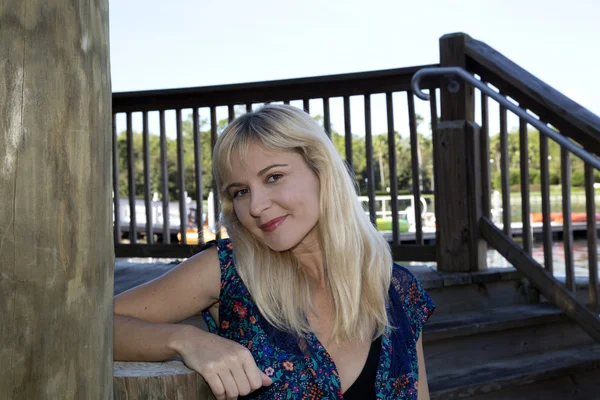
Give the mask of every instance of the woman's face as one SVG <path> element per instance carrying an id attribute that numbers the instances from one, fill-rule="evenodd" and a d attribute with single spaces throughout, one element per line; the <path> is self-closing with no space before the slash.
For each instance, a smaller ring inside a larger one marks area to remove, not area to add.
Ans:
<path id="1" fill-rule="evenodd" d="M 316 227 L 319 217 L 319 181 L 317 176 L 308 166 L 300 154 L 293 152 L 270 152 L 254 144 L 249 147 L 246 162 L 242 163 L 238 160 L 231 160 L 232 171 L 227 184 L 227 191 L 233 199 L 233 205 L 237 217 L 244 227 L 255 235 L 274 251 L 283 251 L 292 249 L 302 243 L 309 244 L 317 239 Z"/>

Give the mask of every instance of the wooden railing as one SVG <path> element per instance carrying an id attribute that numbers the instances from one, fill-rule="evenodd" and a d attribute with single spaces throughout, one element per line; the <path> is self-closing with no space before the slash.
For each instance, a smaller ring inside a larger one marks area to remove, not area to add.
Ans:
<path id="1" fill-rule="evenodd" d="M 467 255 L 476 261 L 479 248 L 477 239 L 483 239 L 522 272 L 545 297 L 560 307 L 575 320 L 593 337 L 600 342 L 599 296 L 596 213 L 595 209 L 593 167 L 589 162 L 585 162 L 585 180 L 589 283 L 589 303 L 580 301 L 575 296 L 575 278 L 573 248 L 573 228 L 571 215 L 571 153 L 561 144 L 561 173 L 564 258 L 566 283 L 562 284 L 553 275 L 551 217 L 549 199 L 548 138 L 540 131 L 540 158 L 544 256 L 544 267 L 533 259 L 530 214 L 528 131 L 528 121 L 521 117 L 519 127 L 521 205 L 523 218 L 523 245 L 512 240 L 511 230 L 507 127 L 507 107 L 499 106 L 501 165 L 502 207 L 503 211 L 502 231 L 490 220 L 489 127 L 488 95 L 481 93 L 481 131 L 475 123 L 474 88 L 461 82 L 459 90 L 448 90 L 450 77 L 446 77 L 441 84 L 442 99 L 440 128 L 434 138 L 434 146 L 467 149 L 465 163 L 470 166 L 465 172 L 467 190 L 462 190 L 469 198 L 462 202 L 459 196 L 444 197 L 436 213 L 442 216 L 454 213 L 453 208 L 458 207 L 465 212 L 463 226 L 474 230 L 464 234 L 471 240 L 463 240 Z M 502 95 L 510 97 L 520 108 L 533 112 L 542 125 L 549 125 L 570 138 L 590 154 L 591 162 L 598 166 L 596 155 L 600 155 L 600 118 L 593 114 L 542 82 L 488 46 L 463 34 L 444 36 L 440 41 L 442 48 L 441 67 L 461 67 L 497 88 Z M 450 189 L 441 184 L 437 196 L 442 196 Z M 451 218 L 439 222 L 439 229 L 446 229 Z M 453 250 L 442 241 L 438 252 Z M 435 181 L 439 182 L 443 175 L 439 166 Z M 437 156 L 436 161 L 447 163 L 446 156 Z M 476 269 L 477 263 L 471 263 L 469 269 Z M 460 265 L 453 270 L 468 270 Z"/>
<path id="2" fill-rule="evenodd" d="M 203 187 L 213 182 L 202 182 L 202 171 L 199 115 L 202 109 L 208 109 L 210 114 L 211 149 L 218 137 L 217 108 L 226 106 L 230 122 L 234 117 L 236 105 L 245 105 L 246 111 L 251 110 L 253 105 L 275 102 L 298 102 L 308 113 L 311 100 L 322 102 L 324 127 L 327 134 L 331 135 L 330 98 L 343 97 L 345 160 L 352 167 L 354 163 L 350 100 L 351 96 L 363 97 L 364 105 L 367 188 L 369 200 L 368 210 L 374 224 L 376 216 L 373 156 L 371 95 L 385 94 L 389 167 L 388 176 L 392 215 L 398 215 L 398 195 L 394 116 L 394 93 L 403 92 L 406 96 L 411 147 L 412 185 L 415 220 L 414 244 L 402 244 L 398 218 L 392 218 L 392 234 L 390 239 L 395 259 L 413 261 L 436 261 L 435 247 L 425 243 L 421 216 L 422 210 L 420 201 L 418 137 L 413 95 L 410 86 L 412 75 L 424 66 L 380 71 L 254 83 L 183 89 L 120 93 L 113 94 L 113 183 L 115 218 L 114 238 L 116 255 L 124 257 L 188 257 L 198 248 L 186 243 L 187 218 L 179 218 L 180 243 L 171 243 L 171 225 L 169 219 L 169 207 L 166 139 L 166 110 L 175 110 L 175 129 L 177 141 L 177 198 L 180 216 L 188 215 L 185 196 L 184 155 L 182 125 L 182 110 L 189 109 L 193 113 L 195 224 L 202 234 Z M 151 211 L 149 128 L 148 113 L 158 111 L 159 119 L 162 208 L 162 227 L 156 228 Z M 138 228 L 135 212 L 135 184 L 132 116 L 139 112 L 142 118 L 144 182 L 145 228 Z M 127 228 L 121 226 L 119 172 L 116 119 L 119 114 L 126 114 L 127 150 L 127 175 L 130 218 Z M 215 197 L 213 213 L 218 216 L 218 190 L 213 190 Z M 431 109 L 432 119 L 435 125 L 437 112 L 433 101 Z M 162 243 L 154 243 L 154 233 L 162 234 Z M 147 242 L 141 245 L 137 239 L 141 230 Z M 123 242 L 123 231 L 128 231 L 129 244 Z M 434 88 L 436 81 L 425 82 L 425 87 Z"/>
<path id="3" fill-rule="evenodd" d="M 487 245 L 496 250 L 525 275 L 544 297 L 560 307 L 598 342 L 600 337 L 597 231 L 592 166 L 585 165 L 585 179 L 589 282 L 589 303 L 576 298 L 573 258 L 573 228 L 570 218 L 570 154 L 563 149 L 561 156 L 562 168 L 563 236 L 565 247 L 566 285 L 555 278 L 552 262 L 552 228 L 550 218 L 550 192 L 547 137 L 539 134 L 544 256 L 543 266 L 532 258 L 531 215 L 529 183 L 528 123 L 522 119 L 519 124 L 521 203 L 523 219 L 523 241 L 521 245 L 512 239 L 510 211 L 502 213 L 502 230 L 491 220 L 490 145 L 490 111 L 488 95 L 475 92 L 473 87 L 463 84 L 448 91 L 451 75 L 423 81 L 422 88 L 430 89 L 435 191 L 436 246 L 424 245 L 422 226 L 417 225 L 414 246 L 401 244 L 398 222 L 393 223 L 392 245 L 395 260 L 436 261 L 439 272 L 470 272 L 485 269 Z M 390 195 L 393 216 L 398 214 L 394 139 L 393 92 L 406 92 L 408 105 L 413 173 L 412 188 L 415 199 L 421 197 L 418 184 L 419 160 L 413 95 L 410 84 L 412 76 L 423 67 L 282 81 L 189 89 L 113 94 L 113 112 L 127 114 L 128 167 L 129 203 L 134 205 L 132 133 L 132 113 L 142 112 L 144 143 L 145 198 L 146 210 L 150 205 L 147 114 L 153 110 L 160 113 L 161 161 L 163 193 L 167 193 L 165 110 L 175 110 L 178 145 L 178 187 L 181 194 L 184 188 L 181 109 L 191 108 L 193 112 L 195 178 L 197 217 L 202 215 L 202 186 L 210 183 L 201 181 L 199 109 L 206 106 L 210 111 L 211 146 L 217 138 L 216 107 L 226 106 L 231 120 L 235 105 L 244 104 L 249 111 L 254 103 L 299 101 L 308 112 L 311 99 L 322 101 L 325 131 L 331 133 L 329 99 L 340 95 L 344 101 L 346 160 L 353 165 L 349 99 L 353 96 L 364 96 L 365 136 L 368 178 L 369 215 L 376 218 L 370 96 L 377 93 L 385 93 L 388 129 Z M 531 75 L 486 45 L 463 34 L 443 36 L 440 41 L 440 67 L 462 67 L 499 90 L 504 95 L 592 153 L 600 155 L 600 119 Z M 122 243 L 116 195 L 115 248 L 118 256 L 185 256 L 194 252 L 194 247 L 183 243 L 154 243 L 150 235 L 148 244 L 137 244 L 135 235 L 131 236 L 131 244 Z M 508 151 L 508 109 L 499 107 L 500 132 L 502 209 L 510 210 Z M 420 222 L 420 202 L 415 200 L 415 220 Z M 481 102 L 481 115 L 475 115 L 475 101 L 478 96 Z M 114 193 L 119 194 L 118 168 L 115 172 Z M 169 198 L 163 199 L 163 214 L 168 216 Z M 193 382 L 193 392 L 206 390 Z M 438 121 L 437 96 L 441 99 L 440 117 Z M 148 217 L 146 230 L 151 231 L 152 220 Z M 178 200 L 181 211 L 185 200 L 182 195 Z M 141 371 L 141 381 L 151 374 Z M 169 232 L 168 219 L 162 231 Z M 129 230 L 135 232 L 135 219 Z M 118 167 L 116 151 L 113 165 Z M 180 221 L 180 232 L 184 232 L 184 224 Z M 137 382 L 137 375 L 127 378 Z M 124 380 L 121 385 L 135 385 Z M 181 374 L 174 370 L 171 375 Z"/>
<path id="4" fill-rule="evenodd" d="M 217 108 L 226 107 L 229 120 L 233 119 L 236 106 L 243 105 L 248 112 L 255 105 L 273 102 L 296 103 L 310 113 L 310 103 L 322 105 L 325 132 L 331 134 L 330 98 L 343 98 L 345 157 L 351 167 L 354 163 L 350 103 L 351 96 L 364 98 L 364 107 L 367 190 L 369 200 L 368 211 L 374 223 L 376 217 L 374 176 L 371 95 L 385 94 L 389 167 L 388 176 L 392 215 L 398 215 L 398 197 L 393 100 L 396 92 L 406 93 L 411 148 L 412 194 L 416 200 L 422 195 L 419 181 L 420 167 L 414 98 L 410 83 L 416 71 L 437 65 L 416 67 L 361 73 L 232 85 L 113 94 L 113 122 L 119 114 L 126 114 L 127 150 L 127 177 L 129 210 L 135 209 L 135 184 L 132 115 L 140 114 L 142 118 L 144 180 L 145 228 L 138 228 L 135 212 L 131 212 L 128 227 L 121 227 L 119 195 L 114 196 L 115 220 L 114 239 L 117 256 L 185 257 L 194 253 L 197 247 L 186 243 L 187 218 L 178 219 L 181 243 L 171 243 L 172 225 L 169 220 L 169 195 L 162 195 L 162 226 L 156 227 L 151 212 L 148 114 L 154 112 L 159 114 L 161 193 L 169 193 L 166 150 L 167 110 L 174 110 L 177 142 L 177 201 L 180 217 L 187 214 L 183 165 L 182 110 L 190 109 L 193 117 L 195 223 L 201 236 L 203 208 L 203 186 L 212 186 L 212 182 L 203 182 L 199 117 L 202 110 L 210 115 L 210 147 L 214 145 L 218 134 Z M 481 108 L 480 125 L 475 124 L 475 90 L 467 85 L 460 86 L 455 94 L 447 91 L 448 77 L 427 79 L 422 86 L 431 90 L 430 113 L 433 135 L 434 196 L 444 201 L 435 201 L 436 231 L 435 247 L 424 241 L 420 201 L 414 201 L 415 227 L 413 246 L 402 242 L 397 218 L 392 218 L 391 241 L 395 260 L 418 261 L 436 261 L 439 271 L 464 272 L 485 269 L 487 244 L 479 230 L 482 217 L 490 218 L 491 187 L 489 166 L 490 150 L 488 96 L 480 94 Z M 598 154 L 600 147 L 599 118 L 543 83 L 485 44 L 461 34 L 444 36 L 440 41 L 440 66 L 459 66 L 476 75 L 522 106 L 587 149 Z M 593 170 L 586 165 L 585 174 L 591 304 L 598 308 L 597 261 L 597 241 L 594 216 Z M 552 237 L 549 194 L 548 139 L 540 134 L 540 161 L 545 269 L 552 274 Z M 519 127 L 520 143 L 521 204 L 523 219 L 523 248 L 530 256 L 532 247 L 528 166 L 528 124 L 522 120 Z M 510 211 L 507 110 L 500 106 L 500 129 L 502 208 Z M 574 285 L 572 246 L 573 240 L 571 219 L 565 217 L 563 228 L 566 254 L 567 286 L 572 289 Z M 569 153 L 562 151 L 563 215 L 570 215 Z M 114 125 L 113 181 L 115 194 L 120 193 L 116 122 Z M 502 228 L 505 235 L 512 237 L 510 212 L 502 212 Z M 144 231 L 146 244 L 137 243 L 138 231 Z M 218 215 L 218 191 L 215 197 L 213 213 Z M 162 243 L 155 243 L 153 233 L 162 234 Z M 122 241 L 123 231 L 128 231 L 129 244 Z M 438 120 L 437 95 L 442 101 Z"/>

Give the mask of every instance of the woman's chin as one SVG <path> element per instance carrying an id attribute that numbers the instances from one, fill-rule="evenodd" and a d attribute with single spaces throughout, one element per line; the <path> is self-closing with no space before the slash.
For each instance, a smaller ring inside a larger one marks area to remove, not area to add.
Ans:
<path id="1" fill-rule="evenodd" d="M 298 245 L 302 238 L 295 239 L 288 236 L 278 235 L 274 232 L 269 234 L 264 235 L 262 239 L 265 245 L 269 247 L 272 251 L 281 252 L 288 251 Z"/>

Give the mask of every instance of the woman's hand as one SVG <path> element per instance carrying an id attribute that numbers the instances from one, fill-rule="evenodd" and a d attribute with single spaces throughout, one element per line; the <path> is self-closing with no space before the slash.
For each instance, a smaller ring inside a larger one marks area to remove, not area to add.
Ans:
<path id="1" fill-rule="evenodd" d="M 239 396 L 243 396 L 262 387 L 272 385 L 272 380 L 258 368 L 249 350 L 243 346 L 235 342 L 201 330 L 191 326 L 180 338 L 174 340 L 173 347 L 181 356 L 188 367 L 198 372 L 207 382 L 217 400 L 235 399 Z"/>

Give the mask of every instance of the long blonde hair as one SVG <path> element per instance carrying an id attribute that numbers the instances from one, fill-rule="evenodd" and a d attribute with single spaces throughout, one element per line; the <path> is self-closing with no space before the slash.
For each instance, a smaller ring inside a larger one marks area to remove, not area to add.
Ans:
<path id="1" fill-rule="evenodd" d="M 267 105 L 257 111 L 245 114 L 232 121 L 216 141 L 213 158 L 213 173 L 222 198 L 221 224 L 225 226 L 233 244 L 234 262 L 239 273 L 263 316 L 278 329 L 302 336 L 311 331 L 305 315 L 311 307 L 311 296 L 308 277 L 291 251 L 275 252 L 268 247 L 242 225 L 235 214 L 231 196 L 224 189 L 224 185 L 231 172 L 231 157 L 245 158 L 250 144 L 258 144 L 268 151 L 292 151 L 301 154 L 309 167 L 316 173 L 320 183 L 319 218 L 317 230 L 324 259 L 325 274 L 335 310 L 331 338 L 337 341 L 349 339 L 369 340 L 380 335 L 389 324 L 386 309 L 392 270 L 392 259 L 388 243 L 374 227 L 358 202 L 356 182 L 325 132 L 307 113 L 295 107 L 283 105 Z"/>

